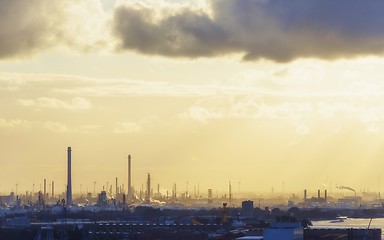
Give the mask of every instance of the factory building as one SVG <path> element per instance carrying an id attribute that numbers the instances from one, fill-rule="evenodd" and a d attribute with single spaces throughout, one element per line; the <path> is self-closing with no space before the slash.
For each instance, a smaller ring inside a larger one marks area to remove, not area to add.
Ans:
<path id="1" fill-rule="evenodd" d="M 253 201 L 247 200 L 249 201 L 244 201 L 242 202 L 241 215 L 244 217 L 253 217 L 254 203 Z"/>

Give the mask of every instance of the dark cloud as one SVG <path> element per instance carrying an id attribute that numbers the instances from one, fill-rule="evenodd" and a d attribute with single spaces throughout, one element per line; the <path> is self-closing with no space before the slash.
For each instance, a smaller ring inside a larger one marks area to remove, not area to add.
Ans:
<path id="1" fill-rule="evenodd" d="M 100 20 L 101 13 L 99 0 L 0 0 L 0 59 L 24 56 L 33 54 L 60 45 L 68 47 L 75 50 L 86 51 L 94 45 L 100 46 L 102 39 L 98 39 L 98 27 L 102 28 L 103 20 Z"/>
<path id="2" fill-rule="evenodd" d="M 53 5 L 55 1 L 35 0 L 0 0 L 0 58 L 12 57 L 18 55 L 27 55 L 39 49 L 49 47 L 59 33 L 57 29 L 59 27 L 58 16 L 60 9 L 59 5 Z"/>
<path id="3" fill-rule="evenodd" d="M 188 56 L 195 57 L 214 54 L 220 52 L 220 46 L 217 46 L 217 38 L 227 38 L 225 30 L 215 23 L 206 14 L 197 14 L 193 12 L 185 10 L 176 15 L 170 16 L 164 19 L 159 23 L 155 23 L 151 22 L 151 18 L 152 12 L 147 9 L 132 9 L 125 7 L 120 7 L 115 12 L 114 21 L 115 33 L 122 39 L 122 48 L 132 48 L 147 54 L 161 54 L 175 56 Z"/>
<path id="4" fill-rule="evenodd" d="M 384 51 L 384 1 L 315 0 L 211 0 L 212 16 L 202 12 L 198 12 L 188 9 L 182 9 L 175 13 L 166 14 L 159 20 L 154 20 L 154 10 L 146 8 L 136 8 L 125 6 L 118 7 L 114 12 L 113 29 L 115 36 L 119 39 L 121 49 L 131 49 L 142 53 L 168 56 L 191 57 L 205 57 L 236 53 L 244 53 L 244 59 L 251 60 L 263 58 L 279 61 L 289 61 L 296 58 L 311 57 L 328 59 L 356 57 L 362 55 L 382 55 Z"/>

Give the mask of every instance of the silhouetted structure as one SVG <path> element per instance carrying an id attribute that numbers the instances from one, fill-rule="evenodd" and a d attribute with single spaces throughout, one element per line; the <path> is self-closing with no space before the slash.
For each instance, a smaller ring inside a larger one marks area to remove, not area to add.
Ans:
<path id="1" fill-rule="evenodd" d="M 151 193 L 151 182 L 150 175 L 148 172 L 147 183 L 147 187 L 145 201 L 146 203 L 150 203 Z"/>
<path id="2" fill-rule="evenodd" d="M 132 199 L 132 189 L 131 185 L 132 187 L 131 178 L 131 155 L 128 155 L 128 202 L 130 203 Z"/>
<path id="3" fill-rule="evenodd" d="M 248 201 L 244 201 L 242 202 L 241 215 L 244 217 L 252 217 L 253 215 L 254 206 L 254 202 L 249 200 Z"/>
<path id="4" fill-rule="evenodd" d="M 69 205 L 73 204 L 72 203 L 72 192 L 71 175 L 71 147 L 68 147 L 67 152 L 67 159 L 68 163 L 67 174 L 68 172 L 67 179 L 67 199 L 66 203 Z"/>
<path id="5" fill-rule="evenodd" d="M 115 194 L 115 199 L 119 198 L 118 197 L 119 192 L 118 187 L 118 179 L 116 176 L 115 188 L 115 192 L 116 196 Z"/>
<path id="6" fill-rule="evenodd" d="M 43 198 L 45 201 L 47 196 L 46 187 L 46 179 L 44 179 L 44 193 Z"/>
<path id="7" fill-rule="evenodd" d="M 54 181 L 52 181 L 52 200 L 54 197 Z"/>

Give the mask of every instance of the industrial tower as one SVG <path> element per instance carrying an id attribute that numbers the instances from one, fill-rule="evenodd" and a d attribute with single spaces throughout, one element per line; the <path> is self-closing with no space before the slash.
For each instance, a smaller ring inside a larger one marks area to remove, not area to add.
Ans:
<path id="1" fill-rule="evenodd" d="M 67 205 L 72 205 L 72 192 L 71 175 L 71 147 L 68 147 L 67 152 L 67 159 L 68 163 L 67 172 L 68 173 L 67 178 Z"/>
<path id="2" fill-rule="evenodd" d="M 128 199 L 128 203 L 131 203 L 132 201 L 132 189 L 131 185 L 132 187 L 131 178 L 131 155 L 128 155 L 128 197 L 127 195 Z"/>

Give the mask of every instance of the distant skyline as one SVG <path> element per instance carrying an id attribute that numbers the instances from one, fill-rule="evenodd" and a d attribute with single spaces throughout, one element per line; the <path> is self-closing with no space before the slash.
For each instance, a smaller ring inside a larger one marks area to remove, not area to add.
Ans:
<path id="1" fill-rule="evenodd" d="M 235 191 L 239 181 L 243 192 L 282 192 L 283 181 L 285 192 L 300 192 L 304 189 L 328 189 L 337 184 L 377 192 L 383 190 L 384 145 L 384 1 L 361 2 L 322 0 L 104 0 L 20 0 L 0 1 L 0 194 L 9 193 L 18 184 L 18 192 L 39 188 L 44 179 L 55 182 L 57 193 L 66 190 L 66 147 L 72 147 L 72 181 L 74 194 L 80 189 L 93 191 L 93 181 L 99 186 L 118 177 L 127 190 L 127 155 L 132 154 L 132 183 L 138 188 L 145 184 L 147 173 L 151 174 L 153 183 L 170 190 L 175 182 L 181 191 L 200 183 L 200 193 L 210 188 L 224 193 L 230 180 Z"/>

